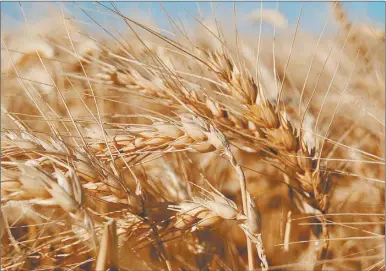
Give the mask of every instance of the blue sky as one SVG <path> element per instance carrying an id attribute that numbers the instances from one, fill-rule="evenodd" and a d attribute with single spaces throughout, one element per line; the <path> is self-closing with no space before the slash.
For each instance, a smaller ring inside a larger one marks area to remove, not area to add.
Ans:
<path id="1" fill-rule="evenodd" d="M 197 17 L 199 14 L 196 2 L 116 2 L 117 6 L 123 14 L 140 21 L 152 19 L 153 22 L 157 22 L 157 26 L 164 29 L 170 30 L 170 23 L 164 11 L 161 7 L 161 3 L 174 20 L 182 20 L 186 25 L 195 21 L 189 13 Z M 351 20 L 369 22 L 384 27 L 385 21 L 385 2 L 364 2 L 344 2 L 343 5 L 347 10 L 348 15 Z M 76 5 L 70 2 L 63 3 L 43 2 L 23 2 L 22 4 L 29 20 L 32 20 L 49 15 L 49 6 L 59 7 L 61 5 L 79 20 L 90 23 L 91 21 Z M 329 4 L 325 2 L 304 2 L 301 20 L 301 28 L 309 30 L 319 31 L 324 23 L 323 19 L 329 11 Z M 2 28 L 10 26 L 23 21 L 23 19 L 18 2 L 1 2 L 2 22 Z M 290 25 L 296 24 L 301 4 L 300 2 L 278 2 L 279 11 L 286 16 Z M 78 2 L 79 5 L 85 8 L 90 9 L 89 14 L 99 22 L 105 22 L 118 24 L 123 22 L 108 15 L 102 15 L 98 10 L 103 10 L 103 8 L 97 4 L 89 2 Z M 233 2 L 212 2 L 216 14 L 216 18 L 227 21 L 228 23 L 233 22 Z M 246 14 L 253 10 L 260 8 L 260 2 L 236 2 L 236 9 L 241 21 L 244 16 L 240 16 L 240 14 Z M 198 2 L 201 12 L 205 18 L 211 18 L 211 4 L 208 2 Z M 263 8 L 276 8 L 277 2 L 263 2 Z M 104 12 L 111 15 L 111 12 L 104 10 Z M 111 6 L 108 1 L 105 5 Z M 188 13 L 183 9 L 190 10 Z"/>

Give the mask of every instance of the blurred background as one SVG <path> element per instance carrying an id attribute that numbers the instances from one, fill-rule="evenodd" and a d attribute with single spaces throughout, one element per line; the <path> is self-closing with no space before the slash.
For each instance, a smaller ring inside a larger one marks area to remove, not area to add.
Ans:
<path id="1" fill-rule="evenodd" d="M 199 19 L 211 19 L 214 15 L 218 21 L 224 20 L 234 25 L 234 18 L 222 18 L 222 14 L 233 14 L 234 2 L 115 2 L 114 4 L 124 15 L 143 23 L 156 23 L 157 27 L 170 31 L 172 29 L 170 18 L 184 24 L 188 28 Z M 319 32 L 323 26 L 326 16 L 330 11 L 331 2 L 277 2 L 235 2 L 236 19 L 239 31 L 252 32 L 257 32 L 259 28 L 258 24 L 254 26 L 248 23 L 250 13 L 257 12 L 262 7 L 266 9 L 278 9 L 286 18 L 289 26 L 295 26 L 302 6 L 300 26 L 303 30 Z M 95 24 L 90 17 L 102 24 L 107 23 L 116 27 L 124 27 L 123 21 L 102 5 L 113 9 L 112 3 L 106 2 L 100 4 L 93 2 L 23 2 L 21 4 L 29 21 L 39 20 L 39 18 L 50 16 L 57 16 L 50 12 L 54 8 L 65 11 L 66 16 L 72 16 L 86 27 L 95 28 Z M 342 2 L 350 20 L 359 23 L 364 23 L 384 28 L 385 16 L 385 5 L 384 1 L 374 2 L 364 1 L 360 2 Z M 1 2 L 2 28 L 8 28 L 17 26 L 24 22 L 19 2 Z"/>

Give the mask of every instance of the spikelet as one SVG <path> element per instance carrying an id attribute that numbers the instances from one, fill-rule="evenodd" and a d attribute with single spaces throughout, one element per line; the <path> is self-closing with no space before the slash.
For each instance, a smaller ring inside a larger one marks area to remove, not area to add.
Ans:
<path id="1" fill-rule="evenodd" d="M 192 231 L 202 229 L 214 225 L 219 222 L 227 220 L 235 220 L 241 222 L 247 219 L 243 214 L 238 211 L 236 206 L 234 202 L 229 200 L 230 199 L 220 201 L 208 200 L 197 197 L 193 197 L 191 201 L 181 203 L 177 205 L 170 205 L 169 209 L 177 212 L 176 219 L 174 226 L 178 228 L 183 229 L 187 227 L 192 227 Z M 222 198 L 212 193 L 209 194 L 217 199 Z"/>

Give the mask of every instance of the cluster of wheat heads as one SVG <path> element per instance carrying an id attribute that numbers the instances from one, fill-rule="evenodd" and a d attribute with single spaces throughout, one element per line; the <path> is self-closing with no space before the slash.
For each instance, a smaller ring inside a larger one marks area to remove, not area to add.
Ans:
<path id="1" fill-rule="evenodd" d="M 7 270 L 375 270 L 384 268 L 384 89 L 385 81 L 384 58 L 385 32 L 373 26 L 349 21 L 340 3 L 333 3 L 321 33 L 310 35 L 299 28 L 300 12 L 297 25 L 290 28 L 278 10 L 261 9 L 250 17 L 253 23 L 272 23 L 272 32 L 243 37 L 234 24 L 234 31 L 224 28 L 214 17 L 208 20 L 188 14 L 197 21 L 197 29 L 190 35 L 182 23 L 168 14 L 174 32 L 167 32 L 127 17 L 113 4 L 95 3 L 95 10 L 78 7 L 107 39 L 86 31 L 61 7 L 52 18 L 34 23 L 29 21 L 21 4 L 24 28 L 2 33 L 1 73 L 1 238 L 2 250 L 1 269 Z M 125 24 L 126 31 L 102 24 L 92 17 L 95 11 L 118 18 Z M 334 31 L 323 31 L 334 25 Z M 239 16 L 235 10 L 229 17 Z"/>

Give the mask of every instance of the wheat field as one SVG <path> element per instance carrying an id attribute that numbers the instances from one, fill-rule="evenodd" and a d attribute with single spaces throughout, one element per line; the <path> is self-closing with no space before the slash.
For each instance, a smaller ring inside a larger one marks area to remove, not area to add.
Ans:
<path id="1" fill-rule="evenodd" d="M 311 32 L 301 28 L 303 16 L 315 16 L 298 9 L 296 24 L 291 24 L 279 10 L 256 3 L 256 10 L 248 14 L 239 13 L 235 3 L 228 14 L 194 15 L 186 10 L 194 23 L 187 28 L 178 16 L 173 16 L 160 4 L 159 9 L 165 12 L 172 30 L 162 29 L 157 21 L 133 19 L 113 3 L 100 2 L 89 9 L 74 2 L 77 11 L 88 19 L 81 20 L 60 4 L 46 16 L 36 21 L 29 20 L 23 3 L 17 6 L 23 20 L 19 27 L 1 26 L 1 270 L 178 270 L 358 270 L 375 271 L 384 269 L 385 216 L 384 211 L 385 35 L 384 28 L 349 17 L 344 5 L 338 2 L 325 3 L 329 10 L 322 21 L 322 31 Z M 240 16 L 254 28 L 254 34 L 243 32 L 245 26 L 235 23 Z M 109 18 L 118 19 L 124 28 L 114 27 Z M 101 13 L 105 20 L 95 20 L 95 13 Z M 215 16 L 222 16 L 228 21 L 223 24 Z"/>

